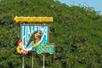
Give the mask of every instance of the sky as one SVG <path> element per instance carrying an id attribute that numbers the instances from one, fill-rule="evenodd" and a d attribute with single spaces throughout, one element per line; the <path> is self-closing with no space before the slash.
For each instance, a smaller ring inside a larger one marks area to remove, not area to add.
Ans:
<path id="1" fill-rule="evenodd" d="M 100 11 L 102 14 L 102 0 L 58 0 L 62 3 L 64 3 L 68 5 L 77 5 L 80 6 L 78 5 L 84 6 L 91 7 L 97 11 Z"/>

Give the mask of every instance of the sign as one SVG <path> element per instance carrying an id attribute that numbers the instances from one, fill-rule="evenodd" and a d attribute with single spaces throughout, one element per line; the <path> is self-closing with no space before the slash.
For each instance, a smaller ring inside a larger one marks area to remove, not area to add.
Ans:
<path id="1" fill-rule="evenodd" d="M 39 23 L 44 22 L 48 22 L 46 23 L 51 22 L 53 22 L 53 17 L 17 17 L 17 16 L 13 19 L 17 22 L 15 23 L 24 22 L 29 22 L 27 23 L 31 22 L 29 23 L 34 22 L 41 22 Z"/>
<path id="2" fill-rule="evenodd" d="M 20 37 L 20 41 L 18 43 L 20 46 L 17 47 L 17 52 L 22 54 L 23 52 L 24 55 L 28 53 L 28 51 L 35 51 L 39 54 L 44 53 L 48 53 L 53 54 L 54 52 L 54 46 L 49 44 L 48 41 L 48 26 L 44 25 L 41 26 L 37 25 L 21 25 Z"/>
<path id="3" fill-rule="evenodd" d="M 40 45 L 42 44 L 46 45 L 48 42 L 48 26 L 33 26 L 25 25 L 21 25 L 21 31 L 20 36 L 21 34 L 21 40 L 22 38 L 24 48 L 22 49 L 27 50 L 31 50 L 33 47 L 34 49 L 33 50 L 39 48 Z"/>

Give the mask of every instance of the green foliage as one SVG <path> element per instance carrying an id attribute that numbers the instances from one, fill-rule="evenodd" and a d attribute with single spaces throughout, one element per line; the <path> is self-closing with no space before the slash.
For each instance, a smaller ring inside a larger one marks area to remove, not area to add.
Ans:
<path id="1" fill-rule="evenodd" d="M 54 23 L 50 25 L 50 32 L 49 39 L 50 37 L 50 42 L 55 43 L 56 47 L 58 47 L 57 51 L 56 51 L 55 55 L 46 55 L 46 68 L 102 68 L 102 16 L 100 15 L 95 11 L 89 8 L 85 7 L 72 6 L 68 6 L 57 1 L 55 2 L 52 0 L 1 0 L 0 3 L 0 68 L 21 68 L 22 60 L 22 56 L 18 54 L 17 53 L 15 50 L 18 45 L 16 44 L 18 39 L 19 28 L 20 27 L 16 25 L 13 19 L 16 16 L 53 16 L 54 18 Z M 41 68 L 42 64 L 42 55 L 37 55 L 35 52 L 34 57 L 34 67 L 37 68 Z M 31 66 L 31 54 L 29 54 L 25 59 L 26 68 L 30 68 Z M 59 48 L 63 48 L 62 50 Z"/>

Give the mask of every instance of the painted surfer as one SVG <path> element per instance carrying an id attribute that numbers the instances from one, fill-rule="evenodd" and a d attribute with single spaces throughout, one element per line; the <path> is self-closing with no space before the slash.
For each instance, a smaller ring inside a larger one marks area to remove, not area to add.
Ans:
<path id="1" fill-rule="evenodd" d="M 37 31 L 34 35 L 34 40 L 38 42 L 40 41 L 41 37 L 41 31 Z"/>

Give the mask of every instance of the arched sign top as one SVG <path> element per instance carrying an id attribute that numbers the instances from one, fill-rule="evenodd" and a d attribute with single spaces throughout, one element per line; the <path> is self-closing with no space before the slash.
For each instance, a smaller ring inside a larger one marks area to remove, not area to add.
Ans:
<path id="1" fill-rule="evenodd" d="M 45 22 L 43 23 L 47 22 L 45 23 L 52 22 L 53 22 L 53 17 L 19 17 L 17 16 L 13 19 L 17 22 L 15 23 L 25 22 L 30 23 L 35 22 L 42 23 Z"/>

